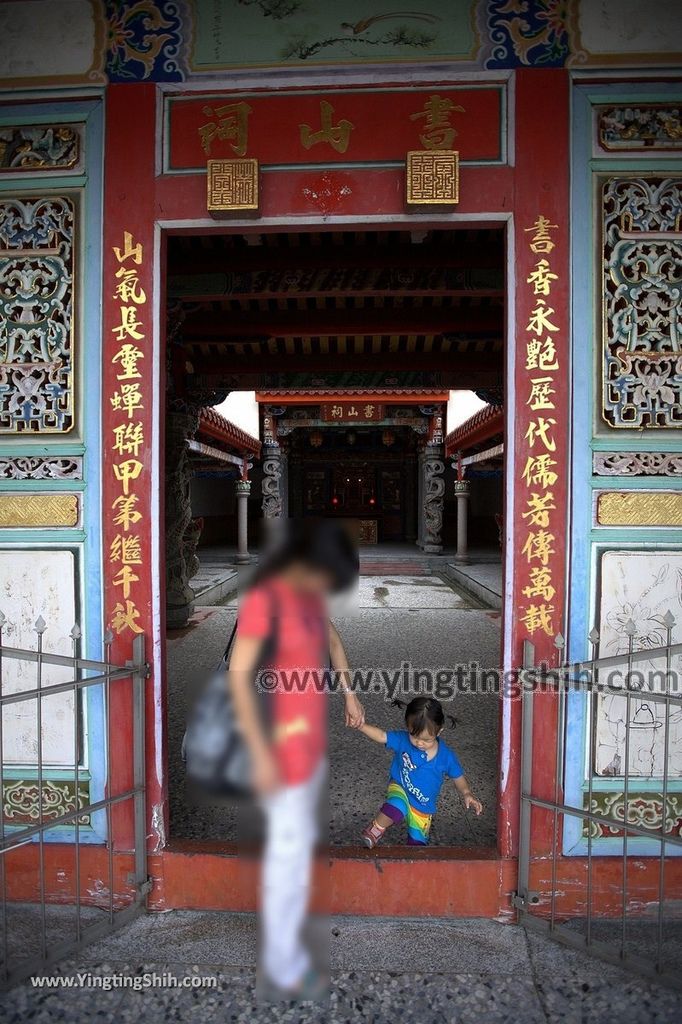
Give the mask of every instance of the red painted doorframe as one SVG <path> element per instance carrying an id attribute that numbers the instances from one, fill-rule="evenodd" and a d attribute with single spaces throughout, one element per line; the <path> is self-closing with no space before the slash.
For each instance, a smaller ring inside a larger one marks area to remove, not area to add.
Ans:
<path id="1" fill-rule="evenodd" d="M 215 853 L 189 854 L 166 845 L 168 809 L 167 791 L 164 666 L 163 551 L 154 522 L 163 523 L 161 474 L 163 427 L 163 230 L 182 231 L 224 230 L 206 217 L 204 174 L 155 175 L 157 111 L 163 97 L 153 84 L 109 85 L 106 110 L 103 351 L 103 438 L 105 455 L 103 497 L 106 624 L 117 623 L 113 660 L 129 657 L 133 629 L 142 628 L 151 639 L 152 671 L 147 706 L 148 843 L 157 882 L 153 906 L 179 906 L 184 899 L 178 877 Z M 503 667 L 507 673 L 520 664 L 522 640 L 528 633 L 518 611 L 527 608 L 528 567 L 521 564 L 531 490 L 522 487 L 528 458 L 534 456 L 528 404 L 528 326 L 539 301 L 528 281 L 540 257 L 529 248 L 530 228 L 542 217 L 551 225 L 553 285 L 550 305 L 559 370 L 549 371 L 554 398 L 552 441 L 559 466 L 566 467 L 570 397 L 568 391 L 568 191 L 569 81 L 563 70 L 518 70 L 510 122 L 514 126 L 516 166 L 463 166 L 457 220 L 404 215 L 402 169 L 389 168 L 298 169 L 263 173 L 261 218 L 231 228 L 241 233 L 278 229 L 338 230 L 371 225 L 376 229 L 506 224 L 509 228 L 507 414 L 507 602 L 503 619 Z M 510 882 L 506 866 L 516 855 L 519 793 L 519 702 L 506 695 L 502 700 L 497 862 L 474 884 L 497 889 L 496 906 L 506 905 Z M 551 517 L 552 623 L 563 632 L 566 531 L 566 477 L 554 486 Z M 127 568 L 111 558 L 121 545 L 121 509 L 131 496 L 126 508 L 139 516 L 126 530 L 140 536 L 141 561 Z M 141 399 L 132 416 L 122 415 L 119 395 L 126 384 L 134 384 Z M 116 737 L 123 755 L 131 740 L 127 709 L 118 708 Z M 115 820 L 116 849 L 130 850 L 132 835 L 128 819 Z M 534 633 L 540 658 L 552 654 L 551 639 Z M 125 343 L 141 352 L 134 367 L 119 353 Z M 144 440 L 136 449 L 134 432 L 120 429 L 139 422 Z M 124 303 L 118 283 L 139 281 Z M 217 870 L 225 878 L 225 857 Z"/>

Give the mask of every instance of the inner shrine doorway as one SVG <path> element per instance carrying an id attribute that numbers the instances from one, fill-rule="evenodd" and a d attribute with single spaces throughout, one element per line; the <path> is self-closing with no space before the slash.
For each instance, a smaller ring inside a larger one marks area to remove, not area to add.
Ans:
<path id="1" fill-rule="evenodd" d="M 179 532 L 167 510 L 184 517 L 185 569 L 207 557 L 233 570 L 235 522 L 227 516 L 219 481 L 231 476 L 235 490 L 251 487 L 250 551 L 257 556 L 260 519 L 317 516 L 342 520 L 361 546 L 361 584 L 356 606 L 337 610 L 354 670 L 370 667 L 392 676 L 409 660 L 415 673 L 455 672 L 455 665 L 470 662 L 495 670 L 500 662 L 499 614 L 454 579 L 457 461 L 445 457 L 446 408 L 451 388 L 474 390 L 501 411 L 504 384 L 505 228 L 479 226 L 461 229 L 279 232 L 221 232 L 168 235 L 168 366 L 166 429 L 167 582 L 174 599 L 193 588 L 192 578 L 176 579 Z M 199 665 L 208 672 L 233 624 L 236 601 L 190 594 L 186 620 L 179 619 L 177 602 L 167 608 L 168 635 L 170 840 L 189 849 L 199 839 L 232 848 L 238 833 L 233 811 L 190 806 L 177 791 L 183 784 L 179 755 L 182 714 Z M 462 743 L 485 790 L 486 820 L 476 832 L 449 800 L 448 819 L 434 839 L 437 846 L 493 851 L 496 831 L 495 778 L 498 759 L 499 696 L 495 691 L 454 702 L 454 688 L 438 694 L 462 721 Z M 355 739 L 338 727 L 330 707 L 332 808 L 329 827 L 336 855 L 351 856 L 360 843 L 355 817 L 371 814 L 371 783 L 383 770 L 376 757 L 365 764 Z M 194 412 L 203 402 L 215 404 L 229 391 L 254 388 L 259 405 L 261 452 L 219 469 L 230 431 L 225 423 L 205 446 L 206 411 Z M 191 488 L 183 506 L 175 492 L 192 472 L 202 485 L 201 518 L 191 520 Z M 373 719 L 392 721 L 387 692 L 361 694 Z M 496 533 L 493 544 L 477 557 L 501 569 L 503 555 Z M 352 808 L 338 778 L 342 766 L 356 796 Z M 485 481 L 475 466 L 471 484 L 474 494 Z M 212 483 L 216 510 L 212 517 L 208 497 Z M 223 536 L 208 520 L 222 518 Z M 406 640 L 398 657 L 396 634 Z M 208 529 L 207 549 L 200 534 Z"/>

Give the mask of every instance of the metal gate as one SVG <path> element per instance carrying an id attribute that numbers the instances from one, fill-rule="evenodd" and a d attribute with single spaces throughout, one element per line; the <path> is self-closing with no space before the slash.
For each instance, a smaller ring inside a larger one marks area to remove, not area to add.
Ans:
<path id="1" fill-rule="evenodd" d="M 3 798 L 0 819 L 0 942 L 2 986 L 6 989 L 114 930 L 144 911 L 147 895 L 144 738 L 145 682 L 149 675 L 143 634 L 134 637 L 132 659 L 124 665 L 111 664 L 112 633 L 104 635 L 104 661 L 80 658 L 81 631 L 77 625 L 71 630 L 71 655 L 49 653 L 43 648 L 47 626 L 41 617 L 35 624 L 35 650 L 6 646 L 2 637 L 10 628 L 0 612 L 0 792 Z M 128 753 L 118 757 L 111 707 L 132 725 L 132 764 Z M 11 747 L 17 732 L 22 734 L 23 750 L 30 748 L 30 764 L 19 765 Z M 62 758 L 74 767 L 54 768 L 55 751 L 61 742 Z M 116 828 L 122 825 L 123 869 Z M 96 749 L 92 749 L 92 734 L 97 725 Z"/>
<path id="2" fill-rule="evenodd" d="M 624 651 L 609 657 L 599 657 L 599 631 L 590 632 L 592 658 L 581 663 L 563 663 L 563 638 L 556 638 L 559 668 L 535 664 L 534 646 L 526 641 L 519 685 L 522 707 L 520 838 L 518 888 L 514 901 L 521 922 L 565 944 L 682 989 L 682 779 L 679 769 L 682 711 L 682 644 L 671 643 L 675 620 L 670 611 L 657 622 L 658 636 L 642 638 L 631 620 L 623 625 Z M 657 774 L 647 780 L 643 798 L 641 774 L 635 771 L 643 718 L 655 737 Z M 613 740 L 620 752 L 605 771 L 600 753 L 605 733 L 605 700 L 611 713 L 620 714 Z M 581 798 L 577 797 L 568 777 L 580 773 Z M 670 770 L 674 754 L 676 770 Z"/>

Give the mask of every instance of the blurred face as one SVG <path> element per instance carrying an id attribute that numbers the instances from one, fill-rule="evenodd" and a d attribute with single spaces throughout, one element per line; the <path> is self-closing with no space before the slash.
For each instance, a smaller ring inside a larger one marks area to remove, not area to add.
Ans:
<path id="1" fill-rule="evenodd" d="M 301 591 L 308 593 L 324 595 L 331 593 L 333 586 L 333 576 L 329 573 L 300 563 L 292 568 L 292 572 L 288 574 L 294 586 Z"/>
<path id="2" fill-rule="evenodd" d="M 428 753 L 432 752 L 437 747 L 439 734 L 434 734 L 426 728 L 416 736 L 410 733 L 409 736 L 411 744 L 421 751 Z"/>

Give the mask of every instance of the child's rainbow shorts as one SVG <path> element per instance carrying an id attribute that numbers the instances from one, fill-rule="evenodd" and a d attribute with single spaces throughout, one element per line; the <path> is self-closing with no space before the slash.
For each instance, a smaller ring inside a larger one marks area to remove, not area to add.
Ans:
<path id="1" fill-rule="evenodd" d="M 406 819 L 409 845 L 424 845 L 428 844 L 429 833 L 433 816 L 418 810 L 411 806 L 405 791 L 398 783 L 391 781 L 388 787 L 384 804 L 381 808 L 381 812 L 391 819 L 396 824 Z"/>

